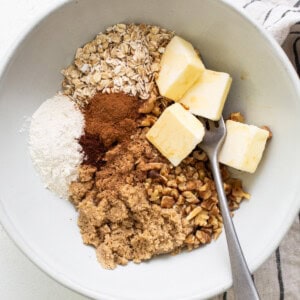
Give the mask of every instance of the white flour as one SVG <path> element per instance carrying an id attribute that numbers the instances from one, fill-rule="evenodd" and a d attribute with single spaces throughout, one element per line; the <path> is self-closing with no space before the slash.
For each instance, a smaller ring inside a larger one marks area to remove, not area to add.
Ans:
<path id="1" fill-rule="evenodd" d="M 77 169 L 83 158 L 82 149 L 77 140 L 83 133 L 84 122 L 84 118 L 82 114 L 73 103 L 65 96 L 58 95 L 45 101 L 36 111 L 32 117 L 29 134 L 29 146 L 32 159 L 35 166 L 46 186 L 48 188 L 62 198 L 68 198 L 68 188 L 71 181 L 76 180 L 77 176 Z"/>
<path id="2" fill-rule="evenodd" d="M 31 121 L 31 117 L 25 116 L 23 118 L 23 123 L 19 131 L 19 133 L 23 133 L 29 130 L 30 125 Z"/>

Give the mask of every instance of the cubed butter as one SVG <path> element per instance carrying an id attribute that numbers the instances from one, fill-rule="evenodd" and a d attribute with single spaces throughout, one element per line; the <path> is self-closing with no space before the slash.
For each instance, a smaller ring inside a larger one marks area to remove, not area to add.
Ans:
<path id="1" fill-rule="evenodd" d="M 181 161 L 189 155 L 192 151 L 202 140 L 205 133 L 204 127 L 201 122 L 180 104 L 176 103 L 164 110 L 164 111 L 156 122 L 148 132 L 146 136 L 149 141 L 175 166 L 179 165 Z"/>
<path id="2" fill-rule="evenodd" d="M 194 84 L 186 93 L 180 101 L 182 103 L 188 107 L 193 114 L 207 118 L 213 120 L 219 120 L 221 116 L 223 109 L 231 84 L 232 80 L 229 74 L 220 72 L 217 72 L 209 70 L 205 70 L 200 77 Z"/>
<path id="3" fill-rule="evenodd" d="M 201 60 L 193 48 L 192 44 L 177 36 L 174 36 L 167 46 L 161 60 L 161 69 L 159 73 L 157 81 L 156 81 L 161 95 L 176 101 L 182 98 L 185 93 L 195 82 L 198 79 L 205 68 Z"/>
<path id="4" fill-rule="evenodd" d="M 227 133 L 225 141 L 221 149 L 219 157 L 219 161 L 224 164 L 237 169 L 243 171 L 254 173 L 262 157 L 268 137 L 269 133 L 268 131 L 257 127 L 252 125 L 249 125 L 234 121 L 228 120 L 226 123 Z"/>

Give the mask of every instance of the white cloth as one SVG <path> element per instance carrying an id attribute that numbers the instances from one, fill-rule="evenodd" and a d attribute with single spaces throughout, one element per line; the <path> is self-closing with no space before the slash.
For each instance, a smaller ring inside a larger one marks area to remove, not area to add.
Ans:
<path id="1" fill-rule="evenodd" d="M 283 240 L 280 245 L 267 261 L 256 271 L 253 277 L 259 293 L 262 300 L 295 300 L 300 299 L 300 212 L 290 230 Z M 267 30 L 283 47 L 300 77 L 300 0 L 231 0 L 231 3 L 242 7 L 251 18 L 255 20 Z M 210 300 L 230 300 L 234 299 L 233 290 L 229 289 L 228 291 L 218 296 Z"/>
<path id="2" fill-rule="evenodd" d="M 300 0 L 231 0 L 232 3 L 241 7 L 245 10 L 247 14 L 254 19 L 268 31 L 278 42 L 281 46 L 289 34 L 291 27 L 300 21 Z"/>

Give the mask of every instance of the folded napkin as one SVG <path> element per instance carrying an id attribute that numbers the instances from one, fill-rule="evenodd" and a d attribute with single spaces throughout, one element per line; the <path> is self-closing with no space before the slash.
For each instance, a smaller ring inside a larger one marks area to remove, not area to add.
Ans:
<path id="1" fill-rule="evenodd" d="M 267 261 L 254 273 L 253 278 L 262 300 L 295 300 L 300 299 L 300 212 L 291 228 L 283 240 L 280 245 Z M 232 4 L 242 7 L 248 15 L 267 30 L 282 46 L 295 68 L 300 77 L 300 0 L 230 0 Z M 230 300 L 234 299 L 232 288 L 218 296 L 210 300 Z"/>

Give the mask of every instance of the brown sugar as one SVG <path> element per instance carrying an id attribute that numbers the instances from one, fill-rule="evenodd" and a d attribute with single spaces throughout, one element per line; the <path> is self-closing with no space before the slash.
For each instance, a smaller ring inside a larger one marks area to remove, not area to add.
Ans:
<path id="1" fill-rule="evenodd" d="M 71 201 L 77 206 L 79 213 L 78 224 L 80 228 L 84 243 L 96 247 L 97 257 L 103 267 L 111 269 L 115 268 L 117 264 L 126 264 L 130 260 L 137 262 L 148 259 L 155 255 L 171 252 L 182 246 L 186 236 L 185 230 L 180 213 L 173 208 L 167 209 L 149 201 L 144 183 L 148 172 L 143 166 L 149 163 L 158 163 L 164 160 L 145 138 L 143 130 L 139 129 L 127 145 L 126 152 L 121 144 L 108 151 L 104 157 L 106 164 L 97 171 L 95 167 L 85 165 L 80 168 L 79 181 L 71 183 L 70 190 Z"/>

